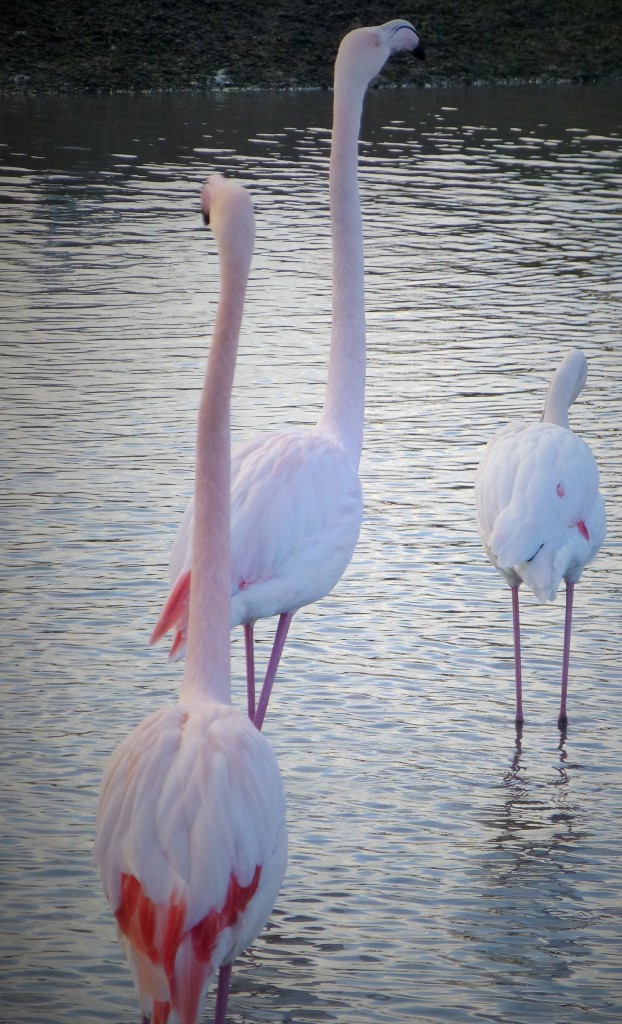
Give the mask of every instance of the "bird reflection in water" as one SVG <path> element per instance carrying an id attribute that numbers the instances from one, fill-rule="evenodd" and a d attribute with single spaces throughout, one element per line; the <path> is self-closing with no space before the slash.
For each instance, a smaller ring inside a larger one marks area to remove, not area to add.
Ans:
<path id="1" fill-rule="evenodd" d="M 585 830 L 577 827 L 577 822 L 582 816 L 572 801 L 570 785 L 575 771 L 582 766 L 568 759 L 566 728 L 561 729 L 557 748 L 558 759 L 553 768 L 553 775 L 544 780 L 536 778 L 533 773 L 533 763 L 528 761 L 524 746 L 522 725 L 517 724 L 515 744 L 508 770 L 503 775 L 502 784 L 505 797 L 500 809 L 486 822 L 497 831 L 492 843 L 504 854 L 505 859 L 497 863 L 496 883 L 501 884 L 518 875 L 525 884 L 537 880 L 541 881 L 550 872 L 554 873 L 554 889 L 559 894 L 564 875 L 563 848 L 569 843 L 575 843 L 586 835 Z M 548 890 L 544 889 L 537 895 L 547 897 Z M 512 854 L 508 864 L 505 858 L 508 854 Z"/>

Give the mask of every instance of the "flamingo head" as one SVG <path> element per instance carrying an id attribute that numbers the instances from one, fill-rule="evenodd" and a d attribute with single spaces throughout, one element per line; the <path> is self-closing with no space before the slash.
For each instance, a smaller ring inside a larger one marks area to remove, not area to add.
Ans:
<path id="1" fill-rule="evenodd" d="M 249 249 L 248 238 L 254 238 L 254 217 L 252 200 L 247 190 L 237 182 L 228 179 L 216 172 L 204 184 L 201 191 L 201 209 L 205 224 L 210 226 L 219 244 L 226 242 L 226 250 L 234 259 L 239 249 L 245 254 Z"/>
<path id="2" fill-rule="evenodd" d="M 547 393 L 544 410 L 540 421 L 556 423 L 569 429 L 568 411 L 583 389 L 587 380 L 588 372 L 587 359 L 581 350 L 576 349 L 567 353 L 553 375 Z"/>
<path id="3" fill-rule="evenodd" d="M 416 29 L 408 21 L 397 19 L 379 26 L 354 29 L 344 37 L 339 49 L 336 65 L 336 75 L 345 68 L 347 75 L 359 77 L 364 88 L 378 74 L 392 53 L 411 50 L 418 59 L 425 59 L 425 50 Z"/>

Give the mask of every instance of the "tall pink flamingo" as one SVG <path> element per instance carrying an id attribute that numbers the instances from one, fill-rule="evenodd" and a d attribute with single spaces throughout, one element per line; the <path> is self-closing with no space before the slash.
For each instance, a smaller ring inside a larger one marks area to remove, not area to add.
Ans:
<path id="1" fill-rule="evenodd" d="M 199 409 L 196 450 L 195 549 L 185 668 L 178 702 L 151 713 L 115 750 L 105 771 L 98 810 L 95 854 L 107 898 L 115 915 L 119 937 L 134 978 L 144 1024 L 196 1024 L 210 980 L 219 972 L 214 1024 L 224 1024 L 232 960 L 253 941 L 267 921 L 283 879 L 287 856 L 284 794 L 278 766 L 268 743 L 242 712 L 232 708 L 230 700 L 230 501 L 230 398 L 245 291 L 254 241 L 252 200 L 242 186 L 213 175 L 202 190 L 202 207 L 218 242 L 221 272 L 218 308 Z"/>
<path id="2" fill-rule="evenodd" d="M 487 556 L 511 587 L 512 598 L 517 724 L 523 721 L 519 610 L 518 589 L 523 581 L 541 603 L 553 600 L 563 578 L 566 586 L 566 602 L 559 723 L 562 728 L 566 724 L 571 625 L 574 588 L 585 567 L 596 555 L 606 536 L 605 502 L 599 491 L 599 472 L 590 447 L 569 428 L 568 410 L 582 390 L 587 379 L 587 361 L 582 351 L 574 350 L 566 355 L 552 377 L 540 422 L 513 422 L 501 430 L 487 445 L 476 475 L 475 492 L 478 528 Z"/>
<path id="3" fill-rule="evenodd" d="M 362 446 L 365 392 L 365 330 L 363 238 L 358 182 L 358 141 L 365 91 L 392 53 L 408 49 L 423 58 L 423 48 L 416 30 L 407 21 L 393 20 L 381 26 L 356 29 L 342 39 L 335 65 L 333 126 L 329 179 L 333 256 L 332 329 L 325 403 L 317 426 L 310 431 L 295 430 L 264 435 L 235 448 L 232 460 L 232 555 L 231 570 L 232 626 L 244 624 L 247 673 L 248 714 L 261 727 L 293 613 L 329 594 L 349 565 L 359 536 L 363 507 L 358 468 Z M 151 644 L 174 629 L 171 657 L 182 656 L 185 642 L 188 597 L 194 548 L 189 541 L 197 531 L 192 498 L 182 519 L 171 557 L 172 590 L 153 631 Z M 255 708 L 254 623 L 259 619 L 276 615 L 279 621 L 259 701 Z"/>

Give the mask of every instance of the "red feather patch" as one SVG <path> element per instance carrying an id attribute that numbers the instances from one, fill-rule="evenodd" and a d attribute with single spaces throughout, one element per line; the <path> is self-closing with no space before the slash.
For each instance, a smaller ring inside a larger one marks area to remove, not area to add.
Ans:
<path id="1" fill-rule="evenodd" d="M 261 874 L 261 867 L 257 865 L 249 886 L 241 886 L 235 877 L 231 874 L 224 904 L 220 910 L 211 909 L 189 932 L 184 930 L 187 913 L 187 902 L 171 900 L 167 907 L 157 906 L 145 893 L 139 880 L 130 875 L 122 874 L 120 904 L 115 916 L 120 929 L 137 952 L 147 956 L 153 964 L 161 965 L 167 976 L 172 1002 L 155 1001 L 153 1024 L 166 1024 L 173 1005 L 177 1009 L 176 1000 L 177 980 L 175 976 L 175 962 L 180 945 L 186 936 L 190 936 L 195 967 L 193 978 L 191 1002 L 198 1002 L 218 938 L 226 928 L 234 926 L 256 892 Z M 156 935 L 158 919 L 165 920 L 164 930 Z"/>

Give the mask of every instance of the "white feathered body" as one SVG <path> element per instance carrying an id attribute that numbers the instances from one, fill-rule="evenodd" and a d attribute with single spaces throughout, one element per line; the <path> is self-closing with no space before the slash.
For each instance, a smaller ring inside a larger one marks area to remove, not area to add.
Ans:
<path id="1" fill-rule="evenodd" d="M 231 518 L 231 573 L 232 627 L 285 612 L 293 612 L 326 596 L 338 582 L 349 565 L 358 540 L 363 514 L 362 490 L 357 470 L 344 447 L 328 433 L 316 429 L 274 433 L 255 438 L 235 448 L 232 455 Z M 172 584 L 191 569 L 191 560 L 194 501 L 192 497 L 183 516 L 171 554 L 170 577 Z M 187 604 L 182 603 L 175 627 L 185 635 L 187 619 Z"/>
<path id="2" fill-rule="evenodd" d="M 555 423 L 539 422 L 515 422 L 502 429 L 488 444 L 476 475 L 475 492 L 478 530 L 488 557 L 512 587 L 525 582 L 540 602 L 553 600 L 562 579 L 574 583 L 578 581 L 585 565 L 593 559 L 604 540 L 606 529 L 604 501 L 599 491 L 599 472 L 591 450 L 585 442 L 570 430 Z"/>
<path id="3" fill-rule="evenodd" d="M 187 706 L 182 703 L 153 712 L 117 748 L 106 767 L 99 804 L 95 855 L 106 894 L 116 917 L 120 941 L 129 961 L 143 1013 L 158 1024 L 195 1024 L 210 980 L 221 964 L 228 964 L 255 939 L 269 917 L 285 873 L 287 854 L 284 793 L 277 763 L 266 740 L 240 711 L 211 700 Z"/>

